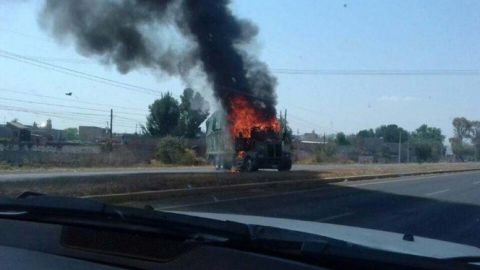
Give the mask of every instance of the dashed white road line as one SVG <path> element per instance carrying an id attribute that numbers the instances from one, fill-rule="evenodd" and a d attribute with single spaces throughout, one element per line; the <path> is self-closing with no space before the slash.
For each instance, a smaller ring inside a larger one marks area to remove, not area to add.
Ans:
<path id="1" fill-rule="evenodd" d="M 329 221 L 343 217 L 352 215 L 355 213 L 351 212 L 347 212 L 345 213 L 339 214 L 319 219 L 316 221 L 322 222 Z"/>
<path id="2" fill-rule="evenodd" d="M 446 190 L 441 190 L 437 191 L 424 194 L 426 196 L 432 196 L 447 192 L 451 189 L 444 189 Z"/>

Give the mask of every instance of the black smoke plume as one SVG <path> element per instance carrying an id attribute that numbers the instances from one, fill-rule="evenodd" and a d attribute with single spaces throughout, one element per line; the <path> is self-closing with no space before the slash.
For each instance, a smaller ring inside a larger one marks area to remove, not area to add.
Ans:
<path id="1" fill-rule="evenodd" d="M 90 0 L 47 0 L 39 18 L 40 24 L 60 40 L 73 38 L 77 51 L 83 55 L 95 57 L 103 63 L 115 65 L 120 72 L 125 73 L 137 68 L 147 68 L 160 71 L 170 75 L 178 75 L 184 78 L 188 77 L 192 69 L 199 66 L 205 73 L 217 97 L 228 114 L 232 97 L 242 95 L 267 119 L 275 116 L 276 97 L 275 92 L 276 80 L 270 73 L 266 65 L 258 60 L 256 56 L 245 50 L 253 40 L 259 31 L 251 22 L 235 17 L 230 9 L 228 0 L 104 0 L 100 1 Z M 179 36 L 184 39 L 183 45 L 177 42 Z"/>

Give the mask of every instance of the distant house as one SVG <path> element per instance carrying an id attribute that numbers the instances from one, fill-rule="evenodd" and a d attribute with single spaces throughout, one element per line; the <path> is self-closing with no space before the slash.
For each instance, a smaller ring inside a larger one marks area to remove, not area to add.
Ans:
<path id="1" fill-rule="evenodd" d="M 0 126 L 0 136 L 3 140 L 7 140 L 13 143 L 23 143 L 44 144 L 48 142 L 61 142 L 65 140 L 65 131 L 61 130 L 53 129 L 51 120 L 49 119 L 44 127 L 40 127 L 35 123 L 32 125 L 25 125 L 17 121 L 12 121 L 7 123 L 6 125 Z"/>
<path id="2" fill-rule="evenodd" d="M 81 141 L 88 142 L 97 142 L 102 140 L 108 138 L 108 131 L 106 128 L 102 128 L 93 126 L 79 126 L 79 137 Z"/>
<path id="3" fill-rule="evenodd" d="M 7 140 L 8 142 L 13 137 L 13 133 L 12 130 L 5 125 L 0 125 L 0 139 L 3 141 Z"/>
<path id="4" fill-rule="evenodd" d="M 300 140 L 303 142 L 316 143 L 320 143 L 321 141 L 321 139 L 319 135 L 313 131 L 310 133 L 304 133 L 304 134 L 300 136 Z"/>
<path id="5" fill-rule="evenodd" d="M 13 122 L 7 122 L 6 126 L 11 132 L 11 136 L 12 142 L 27 142 L 31 141 L 31 132 L 28 128 L 28 127 L 16 121 L 11 121 Z"/>
<path id="6" fill-rule="evenodd" d="M 38 142 L 60 142 L 65 141 L 66 137 L 65 132 L 64 130 L 53 129 L 52 125 L 52 121 L 48 118 L 46 125 L 42 127 L 39 127 L 35 122 L 34 124 L 30 126 L 26 126 L 31 132 L 32 136 L 34 136 L 36 140 L 31 140 L 38 144 Z"/>

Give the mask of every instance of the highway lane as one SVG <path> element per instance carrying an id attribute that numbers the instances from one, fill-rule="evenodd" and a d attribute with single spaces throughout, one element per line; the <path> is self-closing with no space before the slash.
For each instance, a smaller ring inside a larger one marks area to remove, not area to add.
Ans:
<path id="1" fill-rule="evenodd" d="M 172 201 L 148 202 L 157 209 L 222 212 L 299 219 L 355 226 L 411 234 L 472 245 L 480 247 L 480 172 L 463 173 L 382 179 L 363 181 L 344 182 L 333 184 L 324 184 L 314 189 L 306 190 L 269 190 L 253 189 L 248 191 L 210 194 L 194 198 Z"/>

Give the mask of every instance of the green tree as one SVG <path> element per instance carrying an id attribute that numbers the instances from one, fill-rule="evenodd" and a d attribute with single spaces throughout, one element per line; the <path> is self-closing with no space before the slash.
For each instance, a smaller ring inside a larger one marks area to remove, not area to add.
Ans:
<path id="1" fill-rule="evenodd" d="M 455 137 L 461 140 L 468 138 L 471 132 L 472 125 L 471 122 L 464 117 L 458 117 L 454 119 L 452 123 L 454 127 L 454 131 Z"/>
<path id="2" fill-rule="evenodd" d="M 189 138 L 193 138 L 197 135 L 200 130 L 200 126 L 205 120 L 209 114 L 209 105 L 207 101 L 202 97 L 200 93 L 196 92 L 189 88 L 186 88 L 180 98 L 181 102 L 179 107 L 180 113 L 178 127 L 178 134 L 185 137 Z"/>
<path id="3" fill-rule="evenodd" d="M 440 128 L 430 127 L 424 124 L 418 128 L 411 135 L 413 148 L 419 162 L 434 161 L 439 161 L 445 151 L 445 148 L 443 144 L 445 137 L 442 133 Z"/>
<path id="4" fill-rule="evenodd" d="M 68 141 L 74 141 L 79 140 L 79 132 L 77 128 L 68 128 L 64 130 L 65 138 Z"/>
<path id="5" fill-rule="evenodd" d="M 470 144 L 460 141 L 459 138 L 454 137 L 449 140 L 451 145 L 453 154 L 455 155 L 458 160 L 463 161 L 464 161 L 469 157 L 473 156 L 475 151 L 474 147 Z"/>
<path id="6" fill-rule="evenodd" d="M 398 143 L 400 139 L 400 135 L 401 137 L 401 142 L 406 142 L 409 138 L 409 134 L 407 131 L 400 127 L 394 124 L 389 124 L 391 125 L 383 125 L 375 129 L 375 137 L 379 138 L 383 138 L 384 142 L 391 143 Z"/>
<path id="7" fill-rule="evenodd" d="M 336 138 L 335 140 L 338 146 L 339 145 L 349 145 L 351 144 L 349 140 L 348 140 L 346 136 L 343 132 L 340 132 L 336 134 Z"/>
<path id="8" fill-rule="evenodd" d="M 374 138 L 375 136 L 375 131 L 374 133 L 373 129 L 364 129 L 366 130 L 362 130 L 357 133 L 356 137 L 361 139 L 366 138 Z"/>
<path id="9" fill-rule="evenodd" d="M 471 143 L 474 145 L 475 149 L 475 155 L 476 160 L 479 160 L 480 158 L 480 121 L 471 121 L 471 130 L 470 135 Z"/>
<path id="10" fill-rule="evenodd" d="M 328 142 L 327 144 L 319 145 L 315 150 L 315 161 L 318 162 L 330 162 L 335 160 L 336 153 L 337 149 L 337 145 L 336 144 L 332 142 Z"/>
<path id="11" fill-rule="evenodd" d="M 453 154 L 455 155 L 458 160 L 464 161 L 466 157 L 474 155 L 475 151 L 475 147 L 467 143 L 464 139 L 470 139 L 474 145 L 474 140 L 473 138 L 477 136 L 476 133 L 476 128 L 472 127 L 472 122 L 464 117 L 456 117 L 452 122 L 454 129 L 454 137 L 450 138 L 450 142 L 452 149 Z"/>
<path id="12" fill-rule="evenodd" d="M 154 103 L 149 106 L 150 115 L 147 117 L 146 130 L 150 136 L 155 136 L 162 137 L 168 135 L 174 134 L 178 124 L 180 113 L 178 101 L 168 92 L 166 94 L 162 94 L 161 98 L 154 101 Z"/>

